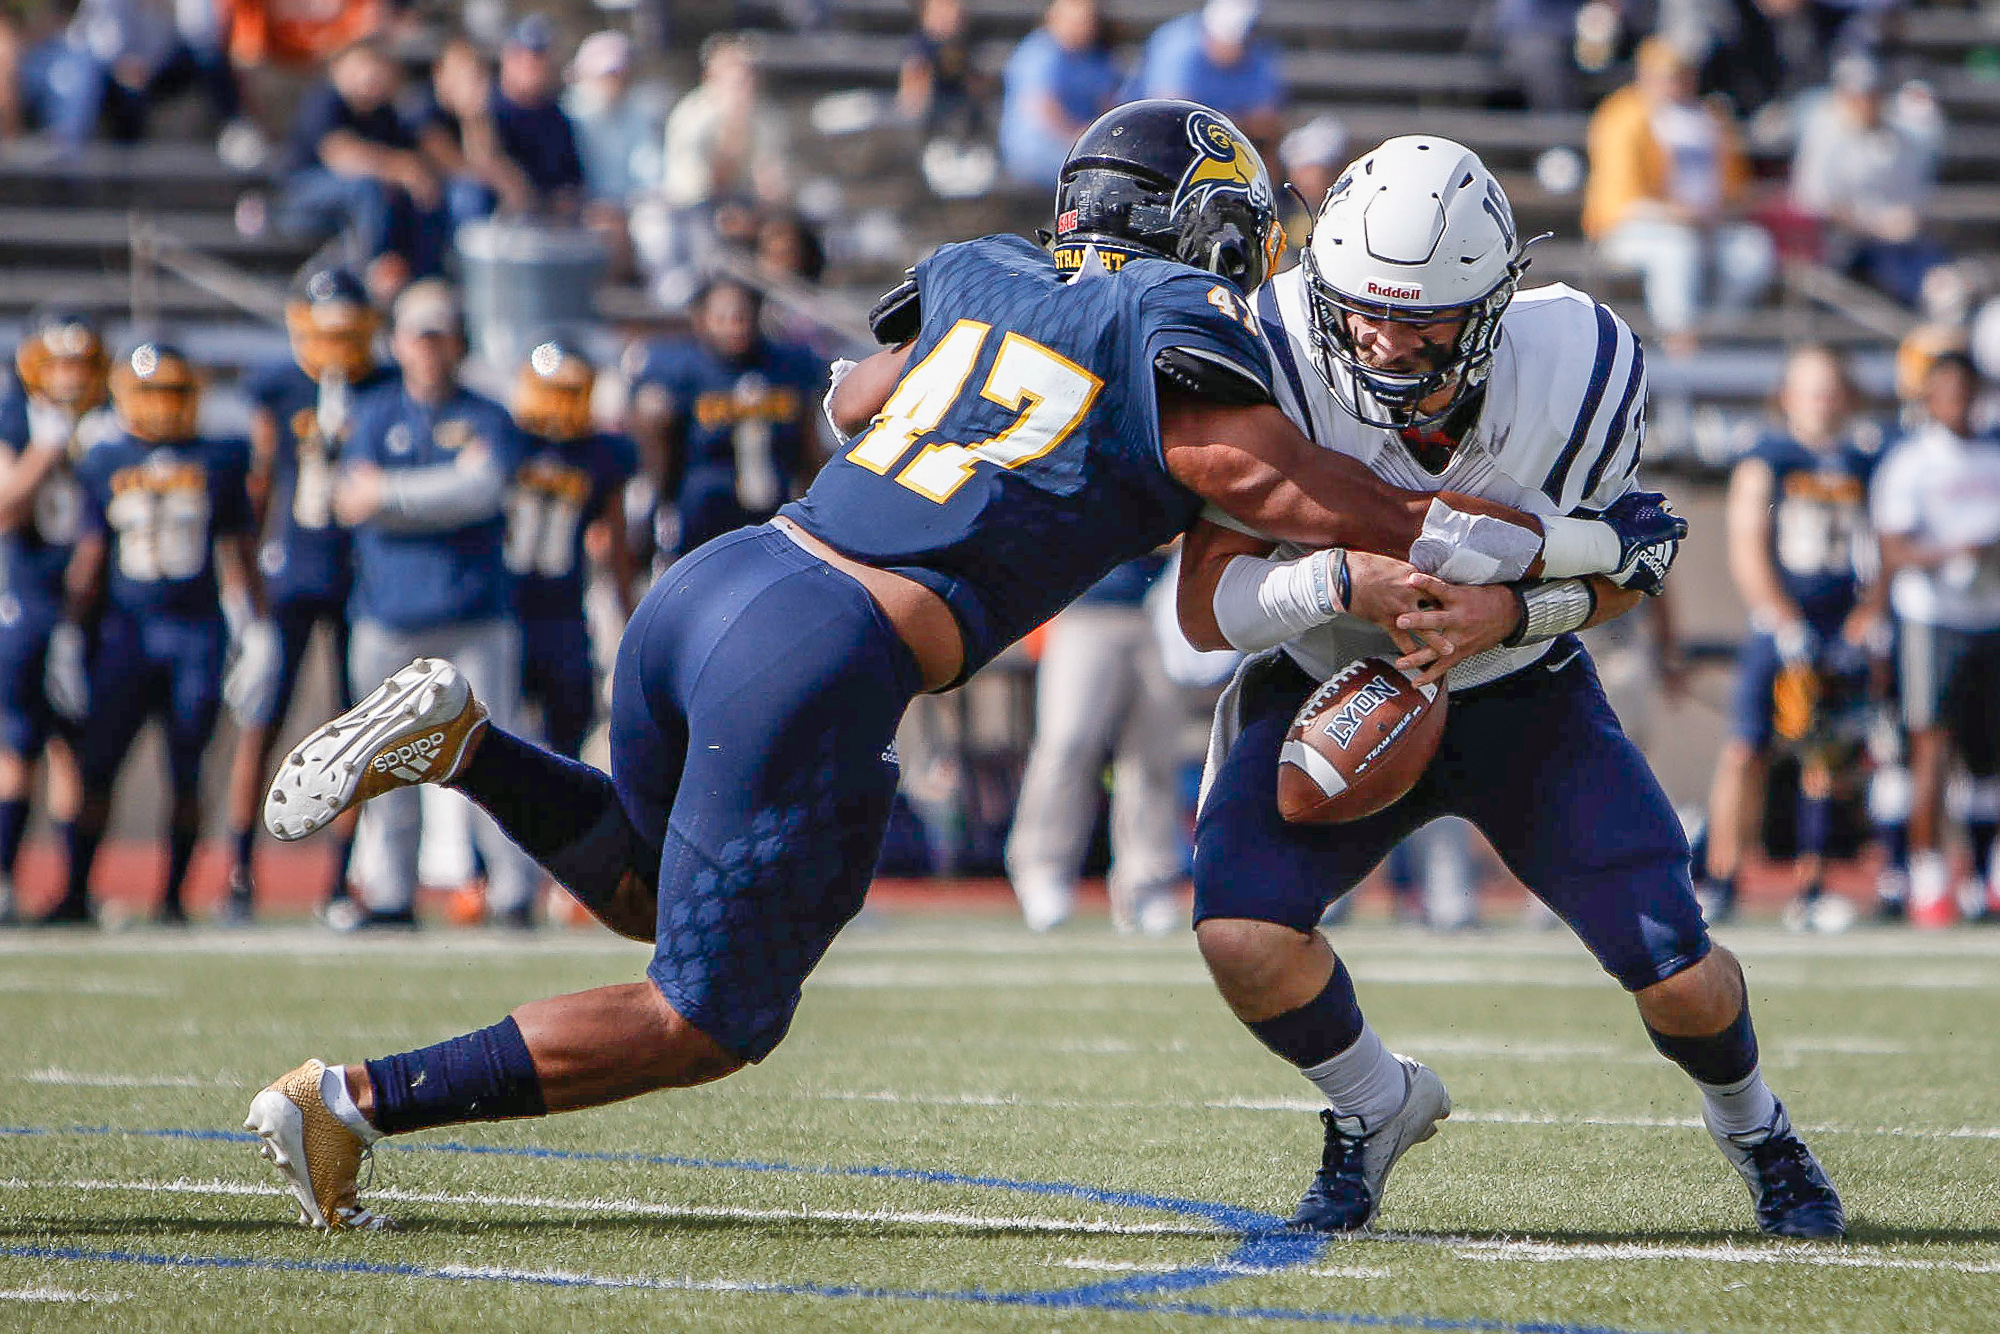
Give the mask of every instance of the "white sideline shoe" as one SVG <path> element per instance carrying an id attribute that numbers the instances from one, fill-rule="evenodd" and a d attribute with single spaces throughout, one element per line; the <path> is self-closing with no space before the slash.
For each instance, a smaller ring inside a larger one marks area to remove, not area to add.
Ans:
<path id="1" fill-rule="evenodd" d="M 318 831 L 350 807 L 389 790 L 423 782 L 444 783 L 456 774 L 469 742 L 487 720 L 487 709 L 475 699 L 465 678 L 448 661 L 421 657 L 393 675 L 353 708 L 309 734 L 279 765 L 264 803 L 264 822 L 271 833 L 282 841 L 295 841 Z"/>
<path id="2" fill-rule="evenodd" d="M 268 1086 L 253 1101 L 243 1127 L 260 1136 L 260 1155 L 277 1167 L 300 1207 L 299 1223 L 325 1231 L 344 1229 L 377 1230 L 395 1227 L 392 1221 L 358 1203 L 358 1174 L 371 1152 L 369 1145 L 326 1107 L 319 1084 L 328 1067 L 314 1058 Z"/>

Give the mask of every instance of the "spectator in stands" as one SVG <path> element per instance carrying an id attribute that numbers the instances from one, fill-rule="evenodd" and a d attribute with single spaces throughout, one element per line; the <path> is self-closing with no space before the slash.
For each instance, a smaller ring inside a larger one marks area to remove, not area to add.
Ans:
<path id="1" fill-rule="evenodd" d="M 1856 711 L 1866 703 L 1870 654 L 1878 649 L 1885 627 L 1880 600 L 1868 588 L 1874 543 L 1868 520 L 1868 489 L 1880 440 L 1857 415 L 1859 399 L 1844 359 L 1824 346 L 1807 346 L 1788 356 L 1778 394 L 1780 419 L 1736 465 L 1730 480 L 1725 528 L 1731 577 L 1750 614 L 1750 629 L 1739 655 L 1732 725 L 1713 774 L 1705 834 L 1696 847 L 1696 891 L 1711 922 L 1728 917 L 1734 908 L 1737 878 L 1774 746 L 1789 746 L 1801 760 L 1796 916 L 1799 926 L 1840 930 L 1852 917 L 1840 902 L 1822 901 L 1820 875 L 1830 824 L 1835 775 L 1827 765 L 1833 709 Z"/>
<path id="2" fill-rule="evenodd" d="M 657 188 L 660 184 L 662 120 L 656 107 L 631 89 L 631 43 L 621 32 L 606 30 L 590 34 L 580 43 L 569 67 L 569 87 L 561 103 L 572 124 L 583 165 L 585 190 L 592 203 L 616 207 L 620 212 L 634 196 Z"/>
<path id="3" fill-rule="evenodd" d="M 368 395 L 356 408 L 333 501 L 335 516 L 353 530 L 354 582 L 349 674 L 364 692 L 420 655 L 449 658 L 471 681 L 497 724 L 512 727 L 518 711 L 521 651 L 503 552 L 505 494 L 524 457 L 523 440 L 503 406 L 463 388 L 456 373 L 464 346 L 456 300 L 441 279 L 411 283 L 394 302 L 392 348 L 403 382 Z M 366 821 L 375 854 L 363 888 L 367 911 L 329 922 L 341 926 L 412 926 L 421 825 L 419 793 L 411 788 L 370 806 Z M 529 927 L 539 872 L 483 812 L 473 812 L 473 830 L 488 873 L 488 903 L 498 922 Z"/>
<path id="4" fill-rule="evenodd" d="M 365 269 L 364 278 L 377 301 L 394 294 L 409 278 L 439 272 L 449 229 L 440 179 L 418 149 L 417 133 L 394 108 L 401 79 L 400 69 L 379 41 L 366 38 L 343 49 L 330 63 L 327 81 L 304 94 L 294 123 L 288 171 L 279 207 L 280 225 L 294 231 L 345 230 Z"/>
<path id="5" fill-rule="evenodd" d="M 492 215 L 496 210 L 512 215 L 528 214 L 534 207 L 537 191 L 524 170 L 503 150 L 493 116 L 494 86 L 486 60 L 469 39 L 457 36 L 444 43 L 432 65 L 430 94 L 421 112 L 418 138 L 425 156 L 444 179 L 446 205 L 453 228 Z"/>
<path id="6" fill-rule="evenodd" d="M 1971 416 L 1983 383 L 1966 353 L 1947 351 L 1933 359 L 1923 384 L 1929 421 L 1891 451 L 1878 469 L 1870 497 L 1892 609 L 1898 619 L 1900 686 L 1914 788 L 1910 823 L 1910 919 L 1920 927 L 1948 927 L 1957 916 L 1976 919 L 2000 908 L 1992 867 L 1993 841 L 2000 828 L 2000 708 L 1995 707 L 1993 683 L 2000 678 L 2000 443 L 1975 431 Z M 1972 777 L 1965 811 L 1975 876 L 1955 902 L 1941 834 L 1945 778 L 1955 751 Z"/>
<path id="7" fill-rule="evenodd" d="M 1084 129 L 1113 103 L 1119 83 L 1096 0 L 1050 0 L 1041 25 L 1021 40 L 1005 66 L 998 138 L 1003 170 L 1020 184 L 1052 188 L 1071 146 Z"/>
<path id="8" fill-rule="evenodd" d="M 582 210 L 584 170 L 573 127 L 558 101 L 560 85 L 552 51 L 555 36 L 547 19 L 537 12 L 517 22 L 502 49 L 498 77 L 490 108 L 501 151 L 518 166 L 535 192 L 534 210 L 544 216 L 574 221 Z"/>
<path id="9" fill-rule="evenodd" d="M 1700 87 L 1728 98 L 1737 115 L 1753 126 L 1777 112 L 1778 120 L 1769 135 L 1775 140 L 1795 131 L 1786 129 L 1790 106 L 1801 94 L 1825 85 L 1836 37 L 1853 15 L 1852 7 L 1811 0 L 1726 0 L 1719 4 L 1688 5 L 1688 49 L 1702 51 Z"/>
<path id="10" fill-rule="evenodd" d="M 1933 191 L 1944 126 L 1933 99 L 1921 92 L 1911 99 L 1918 119 L 1887 115 L 1880 67 L 1868 56 L 1849 56 L 1836 64 L 1833 88 L 1806 119 L 1792 166 L 1791 195 L 1797 207 L 1826 224 L 1828 263 L 1910 306 L 1918 305 L 1926 273 L 1946 258 L 1941 246 L 1921 234 L 1921 212 Z"/>
<path id="11" fill-rule="evenodd" d="M 661 498 L 656 526 L 659 559 L 669 560 L 723 533 L 765 520 L 804 486 L 818 466 L 816 423 L 826 379 L 824 362 L 804 346 L 771 340 L 761 332 L 762 294 L 738 279 L 709 279 L 691 305 L 695 338 L 634 347 L 627 357 L 632 393 L 631 423 L 644 466 Z"/>
<path id="12" fill-rule="evenodd" d="M 1303 248 L 1311 232 L 1316 212 L 1337 180 L 1348 159 L 1349 136 L 1346 127 L 1335 115 L 1323 114 L 1286 134 L 1279 144 L 1279 158 L 1285 180 L 1293 189 L 1281 191 L 1280 202 L 1287 241 L 1294 253 Z"/>
<path id="13" fill-rule="evenodd" d="M 1043 932 L 1068 920 L 1099 809 L 1107 756 L 1112 764 L 1110 893 L 1113 922 L 1121 931 L 1163 935 L 1184 924 L 1176 890 L 1186 871 L 1181 829 L 1185 816 L 1176 776 L 1179 740 L 1186 711 L 1182 689 L 1168 678 L 1144 598 L 1167 561 L 1157 552 L 1116 567 L 1051 623 L 1036 676 L 1035 729 L 1006 846 L 1006 868 L 1029 929 Z"/>
<path id="14" fill-rule="evenodd" d="M 20 71 L 24 98 L 39 123 L 47 127 L 59 148 L 71 154 L 103 128 L 114 142 L 135 142 L 144 136 L 151 105 L 188 87 L 201 86 L 220 125 L 235 121 L 241 104 L 236 78 L 206 5 L 188 5 L 191 33 L 183 33 L 174 0 L 81 0 L 66 31 L 29 53 Z"/>
<path id="15" fill-rule="evenodd" d="M 1210 106 L 1230 117 L 1269 157 L 1282 130 L 1285 88 L 1276 47 L 1252 36 L 1261 12 L 1261 0 L 1208 0 L 1200 10 L 1163 23 L 1148 40 L 1123 93 L 1126 99 L 1163 97 L 1187 99 Z"/>
<path id="16" fill-rule="evenodd" d="M 973 53 L 963 0 L 920 0 L 917 31 L 912 35 L 898 75 L 897 109 L 921 125 L 926 139 L 943 138 L 960 142 L 973 141 L 985 135 L 991 80 L 974 67 Z"/>
<path id="17" fill-rule="evenodd" d="M 1584 0 L 1495 0 L 1490 21 L 1503 68 L 1512 76 L 1529 110 L 1561 113 L 1576 110 L 1580 104 L 1575 48 L 1578 11 L 1584 7 Z"/>
<path id="18" fill-rule="evenodd" d="M 718 36 L 703 44 L 703 82 L 679 100 L 667 121 L 664 142 L 663 188 L 669 204 L 682 209 L 704 209 L 731 198 L 781 203 L 790 192 L 786 137 L 780 113 L 762 100 L 751 45 L 742 37 Z"/>
<path id="19" fill-rule="evenodd" d="M 1653 35 L 1638 46 L 1636 81 L 1606 97 L 1592 116 L 1588 132 L 1589 168 L 1582 227 L 1611 263 L 1642 274 L 1647 312 L 1672 355 L 1693 352 L 1709 269 L 1715 270 L 1713 310 L 1731 314 L 1752 305 L 1772 278 L 1776 251 L 1767 232 L 1740 217 L 1750 188 L 1749 167 L 1733 124 L 1720 112 L 1695 98 L 1693 68 L 1681 50 L 1666 38 Z"/>

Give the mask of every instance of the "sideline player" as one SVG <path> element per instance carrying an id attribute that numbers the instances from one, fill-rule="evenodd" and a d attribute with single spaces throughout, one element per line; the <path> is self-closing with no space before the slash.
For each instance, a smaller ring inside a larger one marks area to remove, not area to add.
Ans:
<path id="1" fill-rule="evenodd" d="M 15 354 L 16 381 L 0 401 L 0 748 L 0 922 L 15 919 L 14 872 L 26 827 L 38 763 L 45 753 L 49 764 L 48 816 L 60 842 L 67 843 L 82 795 L 73 746 L 77 729 L 48 697 L 46 664 L 63 605 L 63 579 L 81 524 L 82 493 L 74 469 L 91 442 L 111 429 L 101 409 L 108 400 L 109 361 L 98 329 L 86 316 L 52 309 L 38 314 Z M 80 661 L 81 645 L 72 632 L 69 645 L 57 648 Z"/>
<path id="2" fill-rule="evenodd" d="M 84 496 L 82 533 L 68 574 L 69 616 L 93 641 L 80 748 L 83 800 L 72 838 L 65 896 L 50 914 L 56 920 L 87 921 L 89 875 L 107 823 L 114 780 L 141 726 L 155 713 L 163 719 L 171 792 L 168 876 L 156 919 L 163 923 L 185 922 L 181 893 L 201 826 L 200 767 L 220 710 L 227 631 L 222 612 L 216 566 L 219 551 L 256 609 L 264 605 L 247 489 L 248 451 L 240 440 L 210 440 L 196 434 L 201 388 L 187 357 L 169 343 L 147 340 L 119 359 L 111 369 L 111 391 L 122 431 L 95 446 L 78 465 Z"/>
<path id="3" fill-rule="evenodd" d="M 288 1179 L 308 1224 L 375 1226 L 355 1192 L 363 1148 L 384 1135 L 473 1120 L 541 1115 L 714 1080 L 768 1055 L 787 1032 L 803 980 L 863 899 L 896 785 L 895 725 L 915 694 L 957 684 L 1116 565 L 1176 536 L 1211 498 L 1239 521 L 1298 540 L 1407 550 L 1429 498 L 1394 492 L 1352 461 L 1312 449 L 1270 404 L 1267 354 L 1245 301 L 1279 247 L 1269 179 L 1246 138 L 1212 110 L 1156 100 L 1110 111 L 1079 139 L 1059 185 L 1054 252 L 1006 235 L 942 248 L 876 308 L 877 335 L 896 347 L 853 370 L 828 401 L 836 427 L 861 433 L 775 521 L 718 538 L 679 562 L 647 595 L 621 643 L 614 688 L 611 777 L 529 745 L 493 726 L 450 664 L 420 659 L 301 745 L 283 765 L 265 809 L 274 833 L 300 838 L 350 803 L 426 777 L 451 783 L 487 808 L 565 887 L 617 930 L 656 944 L 647 980 L 531 1003 L 495 1026 L 424 1049 L 340 1068 L 309 1060 L 256 1097 L 248 1121 Z"/>
<path id="4" fill-rule="evenodd" d="M 352 703 L 347 676 L 352 538 L 332 513 L 333 491 L 354 406 L 369 391 L 399 379 L 397 369 L 378 362 L 374 345 L 379 320 L 359 279 L 343 268 L 313 270 L 297 285 L 285 309 L 292 359 L 266 368 L 250 381 L 252 461 L 250 483 L 255 531 L 265 536 L 258 556 L 272 610 L 267 645 L 239 657 L 225 680 L 225 698 L 240 728 L 230 774 L 227 819 L 234 860 L 224 912 L 227 920 L 240 924 L 251 920 L 254 899 L 252 856 L 258 808 L 279 726 L 286 715 L 314 628 L 325 626 L 333 648 L 335 691 L 343 707 Z M 346 897 L 353 823 L 351 816 L 340 823 L 327 903 Z"/>
<path id="5" fill-rule="evenodd" d="M 505 561 L 512 578 L 514 609 L 522 640 L 522 698 L 539 704 L 543 734 L 550 749 L 576 760 L 593 719 L 597 696 L 585 609 L 586 533 L 601 520 L 608 535 L 608 565 L 625 618 L 634 610 L 633 571 L 622 507 L 623 487 L 637 469 L 636 451 L 629 437 L 594 431 L 590 412 L 596 369 L 580 349 L 559 338 L 538 342 L 519 369 L 510 405 L 512 419 L 524 435 L 526 461 L 516 474 L 508 496 Z"/>
<path id="6" fill-rule="evenodd" d="M 1402 837 L 1440 814 L 1460 814 L 1484 831 L 1510 869 L 1565 921 L 1635 999 L 1652 1043 L 1699 1082 L 1708 1129 L 1749 1186 L 1760 1229 L 1791 1236 L 1838 1237 L 1845 1231 L 1841 1203 L 1761 1077 L 1740 967 L 1707 933 L 1689 884 L 1688 847 L 1669 801 L 1606 703 L 1588 655 L 1571 632 L 1626 611 L 1663 580 L 1678 544 L 1670 540 L 1617 564 L 1614 578 L 1540 580 L 1461 590 L 1458 605 L 1401 615 L 1395 626 L 1444 636 L 1452 650 L 1423 666 L 1426 679 L 1446 670 L 1452 701 L 1438 753 L 1411 793 L 1379 814 L 1338 826 L 1287 824 L 1273 799 L 1272 778 L 1291 718 L 1324 678 L 1391 641 L 1350 612 L 1413 582 L 1377 556 L 1274 550 L 1272 542 L 1207 524 L 1191 533 L 1181 587 L 1181 614 L 1197 646 L 1253 651 L 1223 697 L 1212 759 L 1197 829 L 1195 922 L 1199 947 L 1227 1004 L 1255 1035 L 1327 1096 L 1323 1163 L 1291 1221 L 1307 1229 L 1348 1232 L 1365 1227 L 1380 1208 L 1388 1172 L 1402 1152 L 1433 1135 L 1451 1100 L 1434 1071 L 1388 1050 L 1362 1015 L 1349 971 L 1314 927 L 1328 903 L 1352 889 Z M 1525 263 L 1505 194 L 1474 153 L 1446 139 L 1412 136 L 1390 140 L 1354 164 L 1329 192 L 1301 266 L 1274 280 L 1256 299 L 1280 369 L 1279 396 L 1320 446 L 1362 460 L 1387 481 L 1414 490 L 1453 487 L 1546 516 L 1655 508 L 1660 498 L 1636 490 L 1645 398 L 1644 360 L 1635 336 L 1609 309 L 1560 284 L 1515 294 Z M 1352 595 L 1302 616 L 1275 614 L 1266 590 L 1298 571 L 1344 567 Z M 1450 586 L 1416 575 L 1414 584 L 1444 601 Z"/>

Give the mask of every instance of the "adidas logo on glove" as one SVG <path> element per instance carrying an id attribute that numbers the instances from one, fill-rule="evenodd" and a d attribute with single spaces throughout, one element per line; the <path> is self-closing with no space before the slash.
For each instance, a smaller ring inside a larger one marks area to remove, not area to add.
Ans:
<path id="1" fill-rule="evenodd" d="M 379 772 L 388 773 L 406 782 L 419 782 L 432 765 L 446 739 L 445 733 L 441 730 L 383 751 L 372 760 L 372 767 Z"/>

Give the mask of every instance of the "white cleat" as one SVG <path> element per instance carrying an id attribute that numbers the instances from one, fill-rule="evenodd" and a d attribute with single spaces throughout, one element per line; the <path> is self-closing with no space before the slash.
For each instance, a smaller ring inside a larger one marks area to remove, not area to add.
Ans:
<path id="1" fill-rule="evenodd" d="M 356 706 L 307 735 L 280 763 L 264 803 L 264 822 L 273 835 L 284 842 L 301 839 L 326 826 L 345 810 L 385 791 L 422 782 L 443 783 L 456 774 L 470 742 L 487 720 L 487 709 L 476 700 L 463 676 L 448 661 L 421 657 L 391 676 Z"/>
<path id="2" fill-rule="evenodd" d="M 279 1170 L 300 1208 L 299 1223 L 325 1231 L 345 1229 L 378 1230 L 395 1227 L 391 1220 L 358 1204 L 358 1174 L 370 1155 L 370 1146 L 327 1108 L 319 1085 L 328 1068 L 315 1058 L 273 1082 L 254 1099 L 243 1127 L 260 1137 L 260 1154 Z"/>

